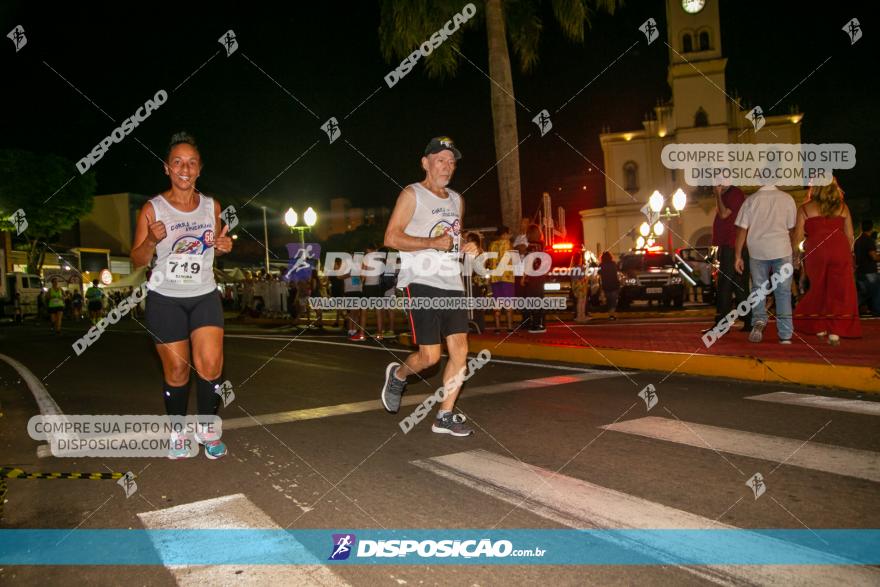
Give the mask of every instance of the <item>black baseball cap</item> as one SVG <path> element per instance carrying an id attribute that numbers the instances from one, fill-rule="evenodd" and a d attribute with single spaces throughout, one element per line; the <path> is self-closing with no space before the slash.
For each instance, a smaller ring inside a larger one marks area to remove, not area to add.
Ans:
<path id="1" fill-rule="evenodd" d="M 453 140 L 449 137 L 445 136 L 433 137 L 426 147 L 424 154 L 425 156 L 438 153 L 444 150 L 448 150 L 452 152 L 456 160 L 460 160 L 462 156 L 460 152 L 455 146 Z"/>

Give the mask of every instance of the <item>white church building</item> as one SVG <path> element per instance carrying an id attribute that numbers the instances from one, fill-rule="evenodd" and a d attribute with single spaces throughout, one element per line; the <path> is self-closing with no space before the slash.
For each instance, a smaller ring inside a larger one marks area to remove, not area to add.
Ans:
<path id="1" fill-rule="evenodd" d="M 711 187 L 691 187 L 685 182 L 681 170 L 667 169 L 660 160 L 664 145 L 677 143 L 800 143 L 800 126 L 803 115 L 796 112 L 780 113 L 781 106 L 763 105 L 765 125 L 757 131 L 746 116 L 751 107 L 747 108 L 727 90 L 725 75 L 727 59 L 723 57 L 718 0 L 667 0 L 668 82 L 671 88 L 672 102 L 656 106 L 643 122 L 643 128 L 624 132 L 607 132 L 599 135 L 604 159 L 606 207 L 580 211 L 586 247 L 598 253 L 607 249 L 616 255 L 635 247 L 639 226 L 647 219 L 641 210 L 656 189 L 663 195 L 672 210 L 671 196 L 680 187 L 687 195 L 687 204 L 678 217 L 663 220 L 668 232 L 657 240 L 667 246 L 667 239 L 671 234 L 673 248 L 710 245 L 715 202 Z M 799 202 L 805 197 L 804 188 L 784 188 Z M 756 188 L 743 189 L 748 195 Z M 655 43 L 663 42 L 662 32 Z"/>

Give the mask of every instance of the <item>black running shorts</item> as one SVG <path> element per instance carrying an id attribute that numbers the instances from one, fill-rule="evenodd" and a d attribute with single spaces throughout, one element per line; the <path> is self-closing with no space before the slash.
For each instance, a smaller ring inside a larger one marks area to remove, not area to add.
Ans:
<path id="1" fill-rule="evenodd" d="M 379 298 L 384 296 L 384 291 L 382 288 L 381 284 L 377 284 L 373 285 L 364 285 L 364 297 L 369 298 Z"/>
<path id="2" fill-rule="evenodd" d="M 414 345 L 430 345 L 439 344 L 449 335 L 468 332 L 468 311 L 464 309 L 416 309 L 408 311 Z M 411 298 L 464 298 L 464 291 L 447 290 L 416 283 L 412 283 L 405 289 L 406 297 Z"/>
<path id="3" fill-rule="evenodd" d="M 218 291 L 212 291 L 201 296 L 178 298 L 161 295 L 153 291 L 149 291 L 146 300 L 145 318 L 146 324 L 156 344 L 164 344 L 188 339 L 191 333 L 198 328 L 206 326 L 215 326 L 223 328 L 224 324 L 223 312 L 220 297 Z"/>

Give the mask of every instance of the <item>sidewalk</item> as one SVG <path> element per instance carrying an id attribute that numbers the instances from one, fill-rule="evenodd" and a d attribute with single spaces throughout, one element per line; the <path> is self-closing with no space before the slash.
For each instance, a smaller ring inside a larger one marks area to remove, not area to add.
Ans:
<path id="1" fill-rule="evenodd" d="M 751 381 L 782 382 L 876 393 L 880 393 L 880 320 L 862 320 L 863 339 L 842 339 L 841 347 L 833 347 L 814 336 L 796 334 L 791 345 L 778 345 L 775 323 L 771 321 L 764 333 L 764 342 L 758 344 L 748 343 L 745 333 L 733 328 L 707 350 L 701 339 L 701 330 L 711 325 L 711 321 L 680 323 L 644 323 L 628 324 L 626 319 L 613 322 L 595 318 L 590 324 L 582 325 L 549 320 L 547 334 L 530 334 L 520 329 L 511 335 L 487 333 L 469 336 L 469 350 L 474 353 L 484 348 L 498 356 L 582 363 L 615 368 L 657 371 L 661 374 L 659 381 L 670 373 L 723 377 Z M 409 343 L 408 337 L 404 336 L 402 342 Z"/>

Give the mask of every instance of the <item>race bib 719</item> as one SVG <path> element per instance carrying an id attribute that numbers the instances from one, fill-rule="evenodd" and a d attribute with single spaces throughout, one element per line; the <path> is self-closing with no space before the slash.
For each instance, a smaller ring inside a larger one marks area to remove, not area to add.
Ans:
<path id="1" fill-rule="evenodd" d="M 202 276 L 203 262 L 201 254 L 170 254 L 168 257 L 165 276 L 168 281 L 172 283 L 185 284 L 202 284 Z"/>

